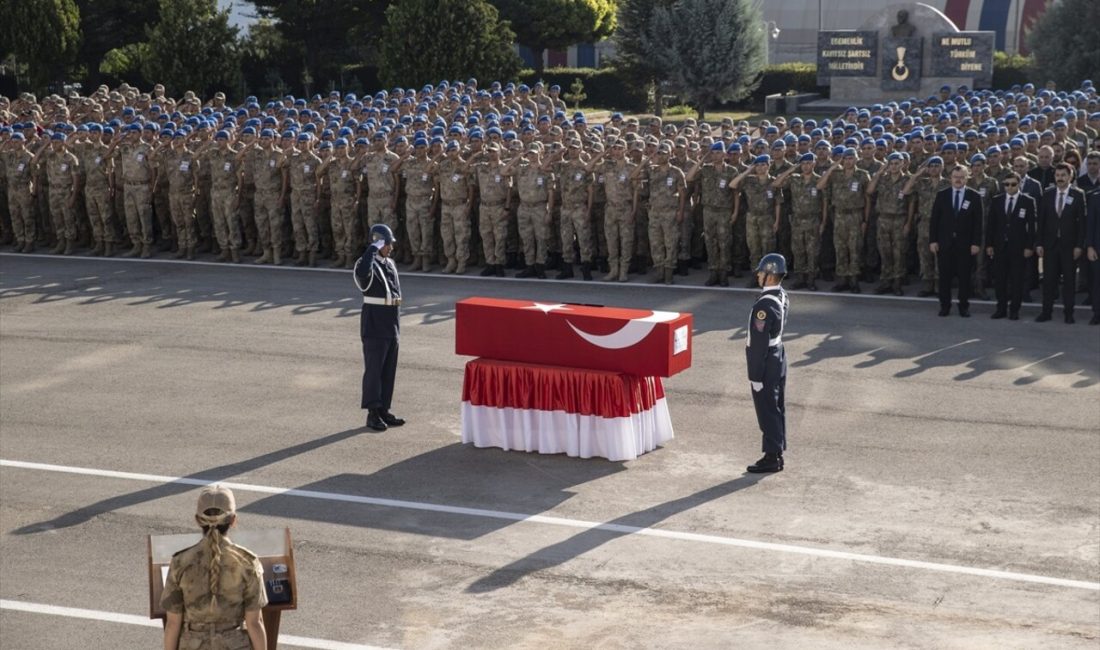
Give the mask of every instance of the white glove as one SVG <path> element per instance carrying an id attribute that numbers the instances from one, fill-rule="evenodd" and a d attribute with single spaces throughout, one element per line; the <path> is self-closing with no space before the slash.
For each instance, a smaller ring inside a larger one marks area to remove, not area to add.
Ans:
<path id="1" fill-rule="evenodd" d="M 372 242 L 371 246 L 377 250 L 381 250 L 381 248 L 385 247 L 386 243 L 383 239 L 379 239 L 373 242 Z"/>
<path id="2" fill-rule="evenodd" d="M 761 382 L 750 381 L 750 384 L 754 392 L 760 392 L 765 385 Z"/>

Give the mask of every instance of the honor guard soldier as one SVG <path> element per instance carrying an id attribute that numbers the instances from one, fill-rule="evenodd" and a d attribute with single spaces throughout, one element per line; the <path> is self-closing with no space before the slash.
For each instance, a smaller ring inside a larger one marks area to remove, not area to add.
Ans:
<path id="1" fill-rule="evenodd" d="M 231 542 L 226 534 L 237 522 L 234 494 L 227 488 L 219 485 L 204 487 L 199 495 L 195 518 L 203 532 L 202 540 L 197 544 L 172 556 L 160 603 L 167 614 L 164 649 L 219 650 L 225 648 L 249 648 L 256 650 L 268 647 L 261 611 L 268 601 L 263 581 L 263 567 L 258 557 L 247 549 Z"/>
<path id="2" fill-rule="evenodd" d="M 756 268 L 756 278 L 763 290 L 753 307 L 749 322 L 746 351 L 748 376 L 758 423 L 763 435 L 763 457 L 746 469 L 751 473 L 765 473 L 782 471 L 784 467 L 783 452 L 786 448 L 785 410 L 784 399 L 787 367 L 782 338 L 789 306 L 788 296 L 780 284 L 787 272 L 785 258 L 776 252 L 762 256 Z"/>
<path id="3" fill-rule="evenodd" d="M 395 238 L 391 228 L 385 224 L 376 224 L 369 230 L 372 242 L 354 266 L 354 279 L 363 296 L 363 304 L 360 321 L 364 360 L 361 408 L 368 410 L 366 426 L 376 431 L 384 431 L 389 427 L 401 426 L 406 422 L 390 413 L 399 348 L 399 315 L 401 300 L 401 292 L 397 269 L 392 257 Z"/>

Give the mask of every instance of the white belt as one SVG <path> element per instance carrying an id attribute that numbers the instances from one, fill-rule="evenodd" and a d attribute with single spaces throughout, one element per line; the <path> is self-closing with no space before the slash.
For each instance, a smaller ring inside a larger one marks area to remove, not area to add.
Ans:
<path id="1" fill-rule="evenodd" d="M 773 347 L 778 346 L 782 344 L 782 337 L 780 337 L 769 339 L 769 344 L 768 342 L 769 347 Z"/>
<path id="2" fill-rule="evenodd" d="M 402 302 L 400 297 L 394 298 L 382 298 L 363 296 L 363 304 L 381 305 L 384 306 L 399 306 Z"/>

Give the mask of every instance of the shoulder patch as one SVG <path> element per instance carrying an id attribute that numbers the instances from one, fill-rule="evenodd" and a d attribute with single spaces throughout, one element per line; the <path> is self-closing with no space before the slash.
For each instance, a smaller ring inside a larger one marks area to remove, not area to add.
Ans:
<path id="1" fill-rule="evenodd" d="M 766 311 L 761 309 L 756 312 L 756 318 L 759 320 L 766 320 L 767 316 L 767 315 Z"/>

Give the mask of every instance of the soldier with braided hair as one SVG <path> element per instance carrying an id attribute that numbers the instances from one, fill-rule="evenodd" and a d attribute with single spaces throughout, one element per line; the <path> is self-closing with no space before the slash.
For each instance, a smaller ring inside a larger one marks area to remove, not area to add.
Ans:
<path id="1" fill-rule="evenodd" d="M 235 499 L 230 489 L 220 486 L 207 486 L 200 491 L 195 518 L 203 531 L 203 538 L 198 544 L 175 554 L 172 559 L 160 603 L 167 614 L 164 650 L 183 648 L 198 650 L 264 650 L 268 645 L 260 611 L 268 603 L 263 583 L 263 567 L 256 555 L 230 541 L 226 534 L 236 522 Z"/>

